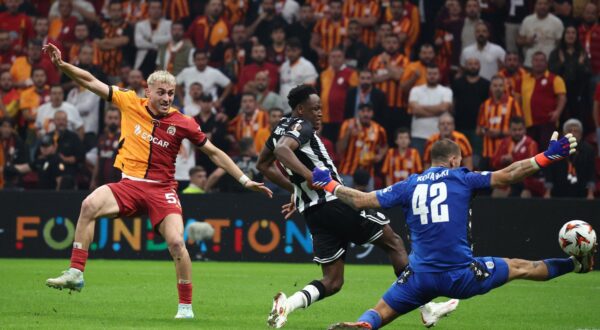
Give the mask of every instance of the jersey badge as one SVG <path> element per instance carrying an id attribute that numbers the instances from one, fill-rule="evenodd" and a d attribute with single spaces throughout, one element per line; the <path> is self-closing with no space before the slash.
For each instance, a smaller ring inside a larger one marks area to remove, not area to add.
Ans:
<path id="1" fill-rule="evenodd" d="M 174 136 L 176 132 L 176 127 L 174 125 L 170 125 L 167 130 L 167 133 Z"/>

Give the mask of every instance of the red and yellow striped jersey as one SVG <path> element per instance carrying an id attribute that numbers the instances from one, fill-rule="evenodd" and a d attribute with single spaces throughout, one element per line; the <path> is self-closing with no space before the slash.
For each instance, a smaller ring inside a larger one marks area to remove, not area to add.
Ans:
<path id="1" fill-rule="evenodd" d="M 181 113 L 176 108 L 171 108 L 166 116 L 160 117 L 155 116 L 149 111 L 147 98 L 139 98 L 134 91 L 125 90 L 111 85 L 107 100 L 117 106 L 121 112 L 121 136 L 119 142 L 119 147 L 114 166 L 128 176 L 162 182 L 170 182 L 174 181 L 175 161 L 182 141 L 185 137 L 200 147 L 205 144 L 208 139 L 194 119 Z"/>
<path id="2" fill-rule="evenodd" d="M 335 47 L 341 44 L 343 40 L 343 37 L 347 34 L 347 30 L 349 19 L 345 17 L 338 21 L 334 21 L 328 18 L 324 18 L 318 21 L 313 29 L 313 33 L 317 34 L 320 38 L 320 46 L 324 51 L 328 53 Z"/>
<path id="3" fill-rule="evenodd" d="M 232 26 L 238 23 L 244 23 L 244 19 L 248 10 L 249 4 L 248 0 L 224 0 L 224 13 L 225 21 L 229 23 L 231 27 Z"/>
<path id="4" fill-rule="evenodd" d="M 308 4 L 312 7 L 313 11 L 314 14 L 316 18 L 324 18 L 329 17 L 329 9 L 328 0 L 308 0 Z"/>
<path id="5" fill-rule="evenodd" d="M 241 140 L 243 138 L 250 138 L 254 139 L 258 131 L 262 128 L 269 128 L 268 115 L 265 111 L 263 111 L 256 109 L 254 113 L 251 117 L 247 118 L 244 113 L 240 113 L 229 122 L 228 130 L 230 134 L 234 136 L 237 141 Z"/>
<path id="6" fill-rule="evenodd" d="M 460 148 L 462 157 L 464 158 L 472 156 L 473 153 L 471 145 L 469 141 L 464 134 L 457 131 L 453 131 L 449 139 L 457 143 Z M 441 139 L 440 134 L 436 133 L 429 138 L 426 143 L 424 151 L 423 160 L 424 158 L 424 163 L 428 165 L 431 164 L 431 148 L 433 144 Z"/>
<path id="7" fill-rule="evenodd" d="M 507 70 L 503 69 L 499 70 L 498 75 L 505 78 L 506 90 L 507 94 L 514 97 L 515 95 L 515 90 L 518 85 L 520 85 L 523 78 L 527 72 L 524 68 L 519 68 L 513 75 L 509 74 Z"/>
<path id="8" fill-rule="evenodd" d="M 374 174 L 374 159 L 380 148 L 387 148 L 387 134 L 384 128 L 373 120 L 368 128 L 360 124 L 358 118 L 352 118 L 344 121 L 341 127 L 338 140 L 343 138 L 352 127 L 359 127 L 359 132 L 356 136 L 351 134 L 344 155 L 341 155 L 341 161 L 339 169 L 339 173 L 347 175 L 353 175 L 357 168 L 362 168 L 370 172 L 372 177 Z"/>
<path id="9" fill-rule="evenodd" d="M 404 107 L 404 101 L 403 94 L 400 88 L 400 84 L 398 80 L 389 79 L 375 84 L 375 87 L 383 91 L 387 95 L 388 101 L 388 106 L 395 108 Z M 372 58 L 368 66 L 368 67 L 375 75 L 388 73 L 387 66 L 382 57 L 384 53 Z M 391 64 L 404 69 L 409 63 L 408 57 L 407 57 L 402 54 L 398 54 L 390 59 Z"/>
<path id="10" fill-rule="evenodd" d="M 420 33 L 420 16 L 418 7 L 408 1 L 405 1 L 403 18 L 400 23 L 407 19 L 409 21 L 407 26 L 405 22 L 402 30 L 397 28 L 398 24 L 395 24 L 389 5 L 386 7 L 386 11 L 384 13 L 384 21 L 392 23 L 393 27 L 393 32 L 397 34 L 403 32 L 407 34 L 407 38 L 405 42 L 405 54 L 409 57 L 412 48 L 415 44 L 419 37 Z"/>
<path id="11" fill-rule="evenodd" d="M 349 18 L 365 18 L 374 17 L 379 20 L 381 13 L 379 4 L 377 0 L 350 0 L 344 1 L 343 8 L 343 16 Z M 375 26 L 370 27 L 362 27 L 362 34 L 361 38 L 363 43 L 370 48 L 374 48 L 376 44 L 376 37 Z"/>
<path id="12" fill-rule="evenodd" d="M 508 135 L 509 131 L 510 119 L 516 116 L 523 116 L 521 108 L 514 98 L 510 96 L 506 96 L 498 102 L 496 102 L 491 98 L 487 99 L 480 107 L 478 118 L 478 126 L 482 128 L 502 131 L 503 135 Z M 493 157 L 495 151 L 501 142 L 503 137 L 492 138 L 484 135 L 483 142 L 483 157 Z"/>
<path id="13" fill-rule="evenodd" d="M 188 0 L 168 0 L 163 2 L 163 12 L 166 18 L 174 22 L 177 22 L 190 16 L 190 12 L 188 4 Z"/>
<path id="14" fill-rule="evenodd" d="M 384 160 L 381 171 L 385 176 L 385 184 L 388 186 L 394 183 L 404 180 L 409 176 L 413 174 L 423 172 L 423 164 L 418 150 L 411 148 L 407 148 L 403 153 L 397 148 L 392 149 L 389 149 Z"/>

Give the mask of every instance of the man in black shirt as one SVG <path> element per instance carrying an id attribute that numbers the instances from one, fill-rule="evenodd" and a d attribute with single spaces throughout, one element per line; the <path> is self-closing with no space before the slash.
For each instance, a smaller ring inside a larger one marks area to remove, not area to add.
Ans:
<path id="1" fill-rule="evenodd" d="M 307 2 L 301 6 L 298 17 L 298 20 L 286 28 L 286 36 L 290 38 L 295 37 L 301 41 L 302 47 L 302 53 L 305 58 L 313 63 L 317 63 L 318 59 L 318 56 L 314 50 L 310 47 L 310 41 L 314 26 L 315 26 L 315 18 L 313 10 L 309 3 Z"/>
<path id="2" fill-rule="evenodd" d="M 108 183 L 117 182 L 121 179 L 121 171 L 117 168 L 113 166 L 115 158 L 120 147 L 119 139 L 120 139 L 120 110 L 114 106 L 107 109 L 104 119 L 104 132 L 99 136 L 97 146 L 97 160 L 92 175 L 90 187 L 90 190 L 93 190 L 100 186 Z"/>
<path id="3" fill-rule="evenodd" d="M 348 27 L 347 36 L 345 37 L 342 45 L 345 52 L 346 60 L 346 64 L 357 69 L 362 69 L 367 66 L 372 55 L 370 49 L 361 40 L 362 29 L 359 22 L 354 19 L 349 22 Z"/>
<path id="4" fill-rule="evenodd" d="M 248 26 L 247 35 L 257 36 L 259 42 L 267 47 L 271 45 L 272 41 L 270 37 L 274 26 L 287 26 L 287 22 L 283 19 L 281 15 L 277 14 L 274 0 L 263 0 L 261 7 L 262 11 L 250 26 Z"/>
<path id="5" fill-rule="evenodd" d="M 208 138 L 214 145 L 223 150 L 229 150 L 229 144 L 225 137 L 227 134 L 226 122 L 213 113 L 212 102 L 212 96 L 207 93 L 201 93 L 197 99 L 193 96 L 193 102 L 199 106 L 200 111 L 194 118 Z M 196 164 L 201 166 L 206 169 L 207 173 L 210 173 L 216 169 L 216 165 L 203 153 L 198 152 L 196 155 Z"/>
<path id="6" fill-rule="evenodd" d="M 57 153 L 57 146 L 54 142 L 52 136 L 48 134 L 43 136 L 40 143 L 40 147 L 37 155 L 32 165 L 34 170 L 38 173 L 38 184 L 37 188 L 42 189 L 59 190 L 60 184 L 64 176 L 65 166 Z"/>
<path id="7" fill-rule="evenodd" d="M 6 118 L 0 118 L 0 146 L 3 150 L 4 160 L 4 189 L 15 189 L 19 187 L 19 183 L 21 176 L 31 171 L 29 164 L 29 160 L 30 158 L 28 150 L 22 140 L 14 130 L 14 123 L 10 118 L 4 117 Z"/>
<path id="8" fill-rule="evenodd" d="M 78 135 L 75 133 L 67 129 L 68 122 L 67 113 L 59 110 L 55 113 L 54 117 L 55 131 L 48 133 L 56 147 L 56 153 L 64 167 L 64 174 L 75 178 L 83 164 L 85 156 L 83 144 Z"/>
<path id="9" fill-rule="evenodd" d="M 480 63 L 478 59 L 472 58 L 466 60 L 463 76 L 453 82 L 451 88 L 453 92 L 454 102 L 456 130 L 466 135 L 472 145 L 475 158 L 482 153 L 482 141 L 480 137 L 475 134 L 477 123 L 477 119 L 480 106 L 489 96 L 490 82 L 479 75 Z M 474 164 L 479 164 L 479 159 L 474 159 Z"/>

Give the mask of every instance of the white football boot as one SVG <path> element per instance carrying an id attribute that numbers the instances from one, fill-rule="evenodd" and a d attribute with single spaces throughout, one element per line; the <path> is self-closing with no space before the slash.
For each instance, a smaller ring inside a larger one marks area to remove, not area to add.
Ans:
<path id="1" fill-rule="evenodd" d="M 267 321 L 268 327 L 278 328 L 282 328 L 286 324 L 287 320 L 288 313 L 286 304 L 287 300 L 286 295 L 282 292 L 278 292 L 273 299 L 273 304 L 272 309 L 268 317 Z"/>
<path id="2" fill-rule="evenodd" d="M 574 264 L 574 272 L 577 273 L 585 273 L 589 272 L 593 270 L 594 264 L 594 256 L 593 254 L 589 254 L 584 256 L 578 257 L 571 256 L 570 258 L 573 260 Z"/>
<path id="3" fill-rule="evenodd" d="M 193 319 L 194 317 L 193 309 L 191 304 L 181 304 L 181 302 L 178 306 L 178 311 L 174 318 L 177 319 Z"/>
<path id="4" fill-rule="evenodd" d="M 419 307 L 421 314 L 422 321 L 424 326 L 428 328 L 435 326 L 438 321 L 449 314 L 457 308 L 459 303 L 459 299 L 452 299 L 445 302 L 437 303 L 431 302 L 423 306 Z"/>
<path id="5" fill-rule="evenodd" d="M 55 288 L 60 290 L 65 289 L 69 289 L 71 293 L 71 291 L 75 291 L 79 292 L 83 289 L 84 281 L 83 272 L 77 269 L 71 268 L 62 272 L 62 275 L 56 278 L 50 278 L 46 280 L 46 285 L 49 287 Z"/>

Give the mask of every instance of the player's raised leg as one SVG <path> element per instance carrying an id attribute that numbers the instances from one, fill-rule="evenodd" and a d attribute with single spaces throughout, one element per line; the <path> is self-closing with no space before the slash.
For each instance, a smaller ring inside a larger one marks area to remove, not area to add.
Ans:
<path id="1" fill-rule="evenodd" d="M 572 256 L 568 258 L 559 258 L 547 259 L 539 261 L 532 261 L 520 259 L 504 259 L 507 263 L 509 267 L 509 272 L 508 281 L 515 279 L 521 279 L 539 281 L 546 281 L 571 272 L 582 273 L 587 273 L 593 269 L 594 261 L 594 252 L 585 256 L 577 258 Z"/>
<path id="2" fill-rule="evenodd" d="M 288 298 L 283 292 L 280 292 L 274 297 L 272 309 L 267 321 L 268 325 L 275 328 L 280 328 L 284 326 L 287 321 L 288 315 L 299 308 L 307 308 L 312 304 L 327 297 L 335 294 L 341 290 L 344 280 L 344 263 L 343 259 L 339 258 L 331 262 L 321 265 L 323 276 L 322 280 L 314 280 L 307 285 L 301 290 L 296 292 Z"/>
<path id="3" fill-rule="evenodd" d="M 45 285 L 62 290 L 63 288 L 78 291 L 82 290 L 84 283 L 83 274 L 88 256 L 88 249 L 93 239 L 96 219 L 103 216 L 113 216 L 119 213 L 119 206 L 111 190 L 108 186 L 105 185 L 98 188 L 85 198 L 82 203 L 79 217 L 76 226 L 75 235 L 71 257 L 71 264 L 69 269 L 64 271 L 62 275 L 56 278 L 48 278 Z"/>
<path id="4" fill-rule="evenodd" d="M 168 249 L 174 261 L 175 265 L 177 280 L 177 284 L 179 300 L 178 311 L 175 318 L 179 319 L 188 318 L 193 318 L 194 314 L 192 308 L 192 267 L 190 258 L 184 242 L 183 235 L 184 230 L 183 221 L 181 214 L 168 214 L 159 226 L 159 231 L 167 243 Z"/>

